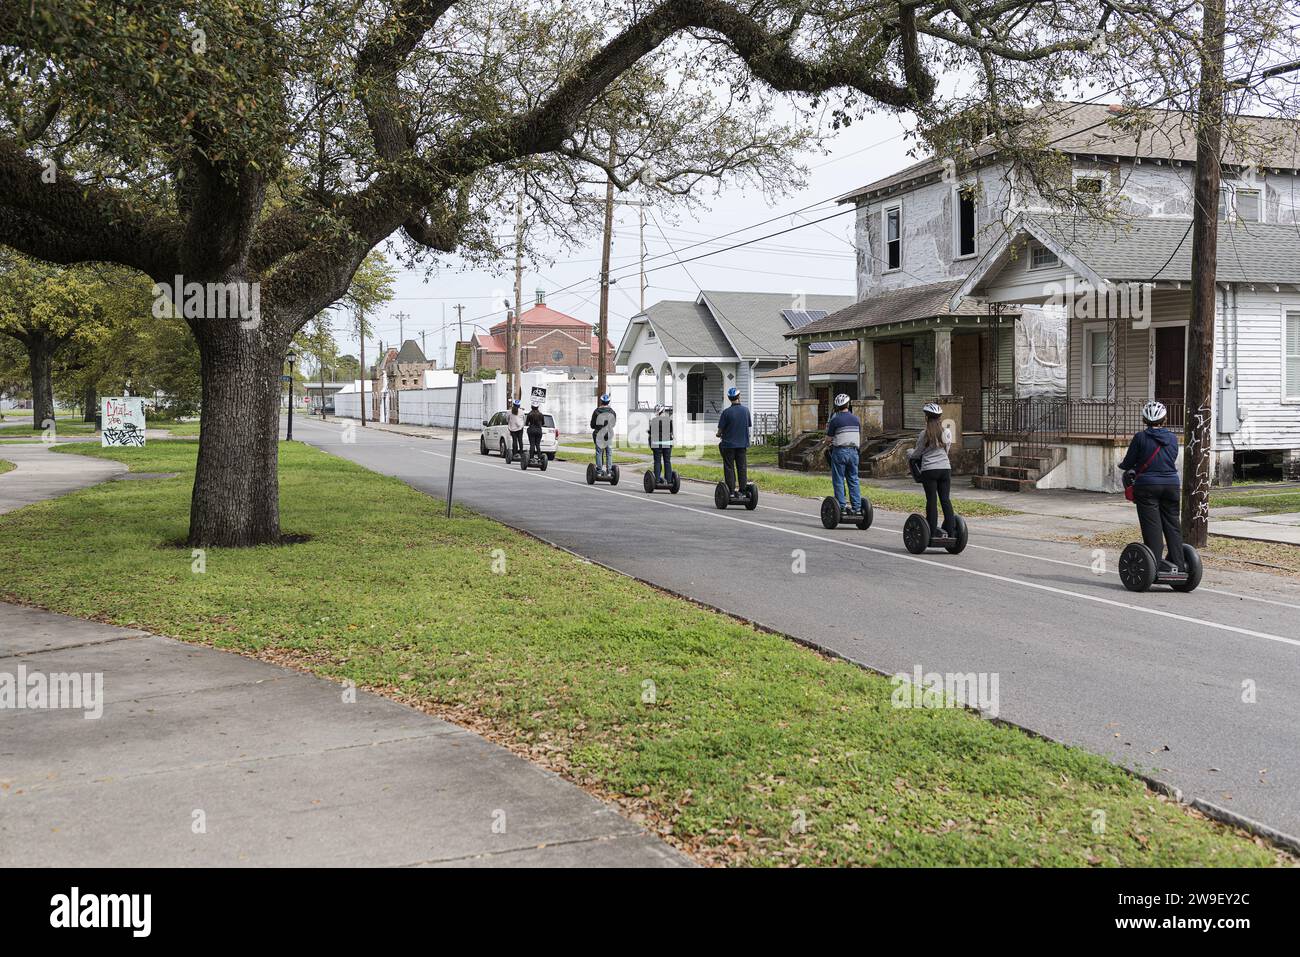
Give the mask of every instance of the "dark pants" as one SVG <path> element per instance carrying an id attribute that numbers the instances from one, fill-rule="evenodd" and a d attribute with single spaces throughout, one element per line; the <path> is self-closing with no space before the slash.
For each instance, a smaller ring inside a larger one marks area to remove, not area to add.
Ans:
<path id="1" fill-rule="evenodd" d="M 921 472 L 922 483 L 925 491 L 927 520 L 933 536 L 937 536 L 942 532 L 944 536 L 951 537 L 955 532 L 954 514 L 950 498 L 951 476 L 951 469 L 930 469 Z M 941 503 L 944 519 L 942 527 L 937 524 L 938 507 Z"/>
<path id="2" fill-rule="evenodd" d="M 510 432 L 511 440 L 511 447 L 512 455 L 518 454 L 522 454 L 523 450 L 523 430 Z M 539 437 L 540 440 L 540 432 Z"/>
<path id="3" fill-rule="evenodd" d="M 653 469 L 655 478 L 657 482 L 670 480 L 672 473 L 671 461 L 672 447 L 653 447 L 652 451 L 653 455 Z"/>
<path id="4" fill-rule="evenodd" d="M 738 487 L 743 492 L 747 487 L 747 448 L 720 448 L 724 466 L 724 475 L 726 484 L 730 492 L 735 493 Z"/>
<path id="5" fill-rule="evenodd" d="M 531 428 L 527 430 L 530 455 L 540 453 L 540 444 L 542 436 L 542 430 L 539 428 Z"/>
<path id="6" fill-rule="evenodd" d="M 1167 547 L 1166 558 L 1181 570 L 1185 568 L 1180 522 L 1180 487 L 1173 485 L 1139 485 L 1134 488 L 1134 499 L 1137 510 L 1144 543 L 1159 560 L 1162 554 L 1162 545 Z"/>

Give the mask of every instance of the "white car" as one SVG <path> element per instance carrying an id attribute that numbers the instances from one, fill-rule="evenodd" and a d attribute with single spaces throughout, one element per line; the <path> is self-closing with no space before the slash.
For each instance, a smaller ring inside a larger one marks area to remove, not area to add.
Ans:
<path id="1" fill-rule="evenodd" d="M 501 411 L 484 421 L 480 442 L 480 453 L 485 456 L 491 451 L 498 451 L 508 462 L 512 460 L 511 449 L 511 438 L 507 423 L 507 412 Z M 549 460 L 553 460 L 556 454 L 559 432 L 551 415 L 545 414 L 540 447 Z M 522 437 L 525 450 L 529 447 L 526 429 Z"/>

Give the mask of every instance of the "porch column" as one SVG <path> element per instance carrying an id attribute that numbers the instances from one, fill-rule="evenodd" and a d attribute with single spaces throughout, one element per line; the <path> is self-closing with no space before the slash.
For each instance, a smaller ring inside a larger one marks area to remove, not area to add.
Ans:
<path id="1" fill-rule="evenodd" d="M 874 356 L 874 344 L 861 334 L 856 341 L 858 363 L 857 376 L 857 388 L 858 398 L 852 405 L 861 422 L 865 436 L 883 433 L 883 401 L 876 395 L 877 387 Z"/>
<path id="2" fill-rule="evenodd" d="M 805 399 L 811 397 L 811 392 L 809 378 L 809 359 L 810 355 L 809 344 L 806 340 L 798 340 L 797 345 L 795 399 Z"/>
<path id="3" fill-rule="evenodd" d="M 935 329 L 934 336 L 935 362 L 935 389 L 937 397 L 948 396 L 952 394 L 952 354 L 951 329 L 945 328 Z"/>

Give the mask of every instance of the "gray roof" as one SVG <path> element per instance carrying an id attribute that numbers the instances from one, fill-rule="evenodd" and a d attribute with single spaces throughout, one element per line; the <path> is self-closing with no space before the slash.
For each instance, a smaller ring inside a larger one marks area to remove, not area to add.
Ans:
<path id="1" fill-rule="evenodd" d="M 780 358 L 792 355 L 792 344 L 785 338 L 792 326 L 781 313 L 796 306 L 793 295 L 782 293 L 703 291 L 700 296 L 705 299 L 727 337 L 741 356 L 748 358 Z M 805 310 L 832 313 L 854 303 L 854 297 L 849 295 L 804 294 L 799 297 L 798 307 Z"/>
<path id="2" fill-rule="evenodd" d="M 1051 148 L 1070 154 L 1170 161 L 1194 162 L 1196 153 L 1194 132 L 1188 114 L 1179 111 L 1148 109 L 1139 112 L 1104 104 L 1061 102 L 1036 107 L 1029 122 Z M 1235 166 L 1251 162 L 1258 167 L 1300 168 L 1300 123 L 1285 118 L 1249 116 L 1229 117 L 1223 163 Z M 838 197 L 839 202 L 855 201 L 866 194 L 889 191 L 942 172 L 943 164 L 939 157 L 930 157 Z M 987 138 L 970 149 L 965 161 L 979 166 L 995 158 L 997 149 Z"/>
<path id="3" fill-rule="evenodd" d="M 1192 277 L 1190 220 L 1131 220 L 1116 224 L 1103 224 L 1071 217 L 1026 217 L 1027 230 L 1054 240 L 1104 279 L 1122 281 L 1189 281 Z M 1217 281 L 1226 282 L 1296 283 L 1300 281 L 1300 224 L 1218 223 Z"/>
<path id="4" fill-rule="evenodd" d="M 1057 253 L 1067 267 L 1092 282 L 1186 282 L 1192 279 L 1191 220 L 1141 219 L 1107 223 L 1076 216 L 1021 215 L 1001 241 L 992 247 L 960 285 L 955 295 L 967 295 L 986 286 L 1012 258 L 1014 249 L 1032 237 Z M 1300 284 L 1300 224 L 1218 223 L 1218 250 L 1216 276 L 1218 282 Z"/>
<path id="5" fill-rule="evenodd" d="M 404 341 L 396 358 L 399 363 L 423 363 L 428 361 L 417 343 L 412 338 Z"/>
<path id="6" fill-rule="evenodd" d="M 702 305 L 687 301 L 664 300 L 654 304 L 639 314 L 649 320 L 664 351 L 672 357 L 709 356 L 734 356 L 734 352 L 709 310 Z"/>
<path id="7" fill-rule="evenodd" d="M 804 335 L 857 330 L 915 320 L 953 315 L 964 316 L 989 316 L 989 309 L 968 300 L 955 309 L 950 307 L 950 300 L 961 285 L 961 279 L 938 283 L 878 291 L 861 300 L 822 319 L 786 334 L 791 338 Z"/>

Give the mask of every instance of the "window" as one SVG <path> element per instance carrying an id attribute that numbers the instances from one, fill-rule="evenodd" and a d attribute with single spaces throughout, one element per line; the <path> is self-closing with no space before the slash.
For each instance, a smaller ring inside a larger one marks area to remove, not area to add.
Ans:
<path id="1" fill-rule="evenodd" d="M 1035 269 L 1046 268 L 1056 266 L 1060 263 L 1059 259 L 1055 253 L 1043 246 L 1036 244 L 1031 247 L 1030 269 Z"/>
<path id="2" fill-rule="evenodd" d="M 901 206 L 895 206 L 884 210 L 885 230 L 886 264 L 886 270 L 896 270 L 901 269 L 902 257 L 901 216 Z"/>
<path id="3" fill-rule="evenodd" d="M 704 414 L 704 372 L 690 372 L 687 376 L 687 413 L 694 415 Z"/>
<path id="4" fill-rule="evenodd" d="M 955 189 L 956 225 L 956 257 L 974 256 L 976 252 L 976 202 L 975 191 L 972 186 L 962 186 Z"/>
<path id="5" fill-rule="evenodd" d="M 646 329 L 646 339 L 652 340 L 656 338 L 656 334 L 654 328 L 647 324 Z"/>
<path id="6" fill-rule="evenodd" d="M 1085 196 L 1095 196 L 1099 195 L 1103 192 L 1104 184 L 1104 179 L 1099 176 L 1085 176 L 1077 176 L 1074 181 L 1074 187 L 1076 192 Z"/>
<path id="7" fill-rule="evenodd" d="M 1260 191 L 1256 189 L 1235 189 L 1234 194 L 1234 203 L 1236 219 L 1243 222 L 1260 222 Z"/>
<path id="8" fill-rule="evenodd" d="M 1108 399 L 1111 393 L 1110 358 L 1110 333 L 1108 329 L 1100 327 L 1092 329 L 1085 329 L 1084 358 L 1084 394 L 1086 398 L 1099 399 Z"/>
<path id="9" fill-rule="evenodd" d="M 1221 186 L 1219 196 L 1219 202 L 1217 218 L 1221 221 L 1227 220 L 1229 210 L 1231 207 L 1231 187 Z"/>
<path id="10" fill-rule="evenodd" d="M 1284 367 L 1283 398 L 1290 400 L 1300 400 L 1300 312 L 1291 312 L 1286 314 L 1284 324 Z"/>
<path id="11" fill-rule="evenodd" d="M 562 362 L 565 356 L 563 350 L 559 349 L 554 349 L 551 355 L 553 361 L 557 363 Z"/>

